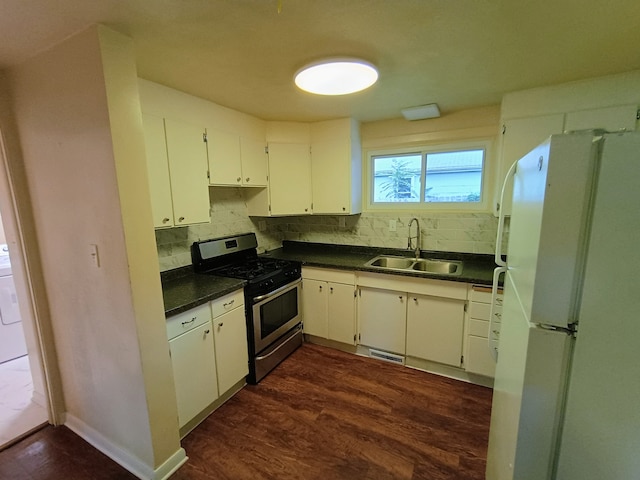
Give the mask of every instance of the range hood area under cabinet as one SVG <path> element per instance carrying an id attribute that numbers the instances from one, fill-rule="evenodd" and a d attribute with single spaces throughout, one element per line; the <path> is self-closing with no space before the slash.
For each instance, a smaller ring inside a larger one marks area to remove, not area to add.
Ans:
<path id="1" fill-rule="evenodd" d="M 267 122 L 267 135 L 269 166 L 269 191 L 252 191 L 247 194 L 247 207 L 249 216 L 273 216 L 318 214 L 347 215 L 361 213 L 361 188 L 362 160 L 359 129 L 359 123 L 350 117 L 336 120 L 311 123 L 279 122 Z"/>

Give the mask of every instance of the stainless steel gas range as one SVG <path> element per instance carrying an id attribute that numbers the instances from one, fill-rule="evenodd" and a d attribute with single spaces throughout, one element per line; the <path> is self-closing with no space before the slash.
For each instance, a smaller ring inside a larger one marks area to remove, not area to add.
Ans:
<path id="1" fill-rule="evenodd" d="M 193 243 L 191 249 L 193 265 L 196 272 L 201 273 L 244 279 L 247 283 L 244 289 L 249 359 L 249 374 L 247 378 L 248 383 L 256 384 L 285 358 L 302 344 L 301 285 L 301 265 L 297 262 L 278 260 L 257 256 L 257 240 L 254 232 L 240 235 L 212 239 Z"/>

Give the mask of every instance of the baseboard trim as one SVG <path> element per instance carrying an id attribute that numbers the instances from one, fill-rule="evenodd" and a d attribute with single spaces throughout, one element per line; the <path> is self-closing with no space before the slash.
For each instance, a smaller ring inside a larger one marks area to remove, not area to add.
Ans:
<path id="1" fill-rule="evenodd" d="M 186 462 L 188 458 L 183 448 L 179 448 L 172 456 L 159 467 L 155 469 L 127 451 L 114 444 L 99 432 L 71 414 L 65 413 L 64 425 L 82 438 L 90 444 L 127 470 L 142 480 L 166 480 Z"/>

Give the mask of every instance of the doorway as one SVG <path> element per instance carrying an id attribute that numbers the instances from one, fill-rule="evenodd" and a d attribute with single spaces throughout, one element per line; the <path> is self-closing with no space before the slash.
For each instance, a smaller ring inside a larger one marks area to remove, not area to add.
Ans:
<path id="1" fill-rule="evenodd" d="M 0 132 L 0 335 L 4 341 L 0 341 L 0 451 L 51 421 L 51 405 L 41 347 L 42 343 L 33 307 L 34 301 L 29 272 L 26 267 L 23 231 L 21 227 L 10 168 L 7 160 L 3 132 Z"/>
<path id="2" fill-rule="evenodd" d="M 12 273 L 9 251 L 0 217 L 0 450 L 29 434 L 47 423 L 48 419 L 47 409 L 34 390 L 34 382 L 29 358 L 16 289 Z"/>

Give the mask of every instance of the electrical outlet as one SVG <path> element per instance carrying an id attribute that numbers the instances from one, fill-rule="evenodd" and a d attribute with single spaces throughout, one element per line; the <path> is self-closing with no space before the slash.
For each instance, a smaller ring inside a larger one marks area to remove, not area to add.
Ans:
<path id="1" fill-rule="evenodd" d="M 390 220 L 389 221 L 389 231 L 392 232 L 396 232 L 397 230 L 397 224 L 396 220 L 392 220 L 394 219 Z"/>

